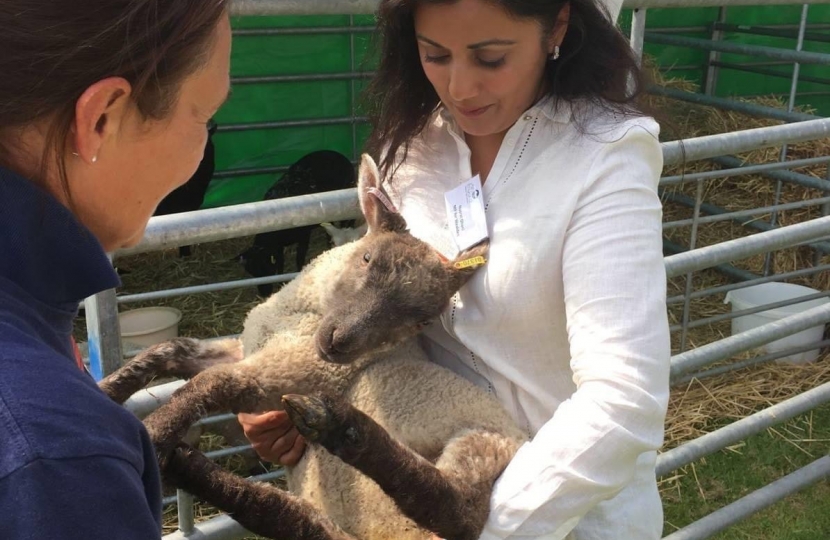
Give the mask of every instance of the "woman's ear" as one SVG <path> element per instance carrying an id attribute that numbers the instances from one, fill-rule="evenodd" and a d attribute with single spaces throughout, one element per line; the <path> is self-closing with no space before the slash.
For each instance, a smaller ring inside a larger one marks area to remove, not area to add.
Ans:
<path id="1" fill-rule="evenodd" d="M 131 84 L 121 77 L 111 77 L 97 82 L 86 89 L 75 104 L 75 118 L 71 130 L 74 152 L 82 159 L 88 163 L 94 163 L 97 159 L 106 139 L 116 133 L 129 110 L 129 97 L 131 93 Z"/>

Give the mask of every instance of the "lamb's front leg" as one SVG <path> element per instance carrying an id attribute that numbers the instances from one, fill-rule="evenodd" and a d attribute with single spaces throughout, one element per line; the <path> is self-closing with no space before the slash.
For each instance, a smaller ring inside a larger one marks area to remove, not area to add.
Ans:
<path id="1" fill-rule="evenodd" d="M 178 442 L 183 438 L 192 424 L 211 413 L 230 410 L 235 413 L 254 411 L 258 404 L 266 400 L 268 394 L 260 386 L 253 375 L 252 370 L 233 365 L 221 365 L 207 370 L 197 375 L 173 393 L 169 402 L 152 413 L 144 421 L 157 453 L 161 467 L 164 468 L 167 460 Z"/>
<path id="2" fill-rule="evenodd" d="M 421 526 L 448 540 L 475 540 L 479 537 L 488 516 L 490 495 L 493 484 L 518 449 L 518 442 L 501 434 L 483 430 L 471 430 L 461 433 L 448 443 L 436 466 L 395 440 L 375 421 L 340 398 L 328 395 L 321 398 L 286 394 L 282 400 L 294 423 L 307 440 L 321 444 L 330 452 L 370 477 L 393 499 L 403 513 Z"/>
<path id="3" fill-rule="evenodd" d="M 183 444 L 179 444 L 171 456 L 164 472 L 166 477 L 174 482 L 176 486 L 225 511 L 251 532 L 268 538 L 302 540 L 355 540 L 306 502 L 272 485 L 251 482 L 225 470 L 199 452 Z"/>

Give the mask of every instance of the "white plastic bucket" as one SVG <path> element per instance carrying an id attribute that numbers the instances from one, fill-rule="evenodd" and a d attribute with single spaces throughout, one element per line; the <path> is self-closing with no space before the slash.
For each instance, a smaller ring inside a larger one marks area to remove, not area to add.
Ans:
<path id="1" fill-rule="evenodd" d="M 786 283 L 771 282 L 728 292 L 724 301 L 731 304 L 733 312 L 814 294 L 820 291 L 804 286 Z M 749 315 L 737 317 L 732 320 L 732 335 L 740 333 L 768 323 L 830 303 L 830 298 L 821 298 L 789 305 Z M 821 341 L 824 331 L 824 325 L 820 325 L 769 343 L 763 347 L 768 354 L 786 349 L 802 346 Z M 796 363 L 804 363 L 816 361 L 820 349 L 815 349 L 777 359 L 779 362 Z"/>
<path id="2" fill-rule="evenodd" d="M 178 336 L 178 325 L 183 315 L 178 309 L 160 306 L 156 307 L 141 308 L 119 313 L 119 319 L 122 339 L 126 349 L 131 347 L 142 348 L 169 340 Z"/>

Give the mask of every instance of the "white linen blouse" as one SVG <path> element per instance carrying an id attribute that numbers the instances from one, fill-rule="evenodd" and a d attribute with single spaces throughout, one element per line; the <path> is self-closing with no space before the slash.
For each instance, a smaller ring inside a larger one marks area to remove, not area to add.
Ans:
<path id="1" fill-rule="evenodd" d="M 650 118 L 626 116 L 586 104 L 544 101 L 529 109 L 507 133 L 483 188 L 490 244 L 487 262 L 453 299 L 451 305 L 421 339 L 430 358 L 492 392 L 533 439 L 520 449 L 494 487 L 490 518 L 480 539 L 595 540 L 655 540 L 661 537 L 662 511 L 655 478 L 656 451 L 662 443 L 668 394 L 670 348 L 666 304 L 666 284 L 661 235 L 662 207 L 656 190 L 663 163 L 657 124 Z M 448 231 L 444 193 L 472 177 L 469 148 L 452 116 L 441 110 L 413 145 L 387 189 L 413 234 L 452 258 L 456 251 Z"/>

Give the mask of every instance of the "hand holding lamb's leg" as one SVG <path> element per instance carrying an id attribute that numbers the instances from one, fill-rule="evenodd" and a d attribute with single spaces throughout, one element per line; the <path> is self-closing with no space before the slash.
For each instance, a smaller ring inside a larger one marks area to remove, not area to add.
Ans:
<path id="1" fill-rule="evenodd" d="M 300 432 L 308 440 L 322 445 L 330 452 L 370 477 L 394 500 L 403 513 L 421 526 L 449 540 L 474 540 L 479 537 L 489 512 L 489 499 L 493 483 L 518 449 L 518 442 L 503 435 L 483 430 L 468 430 L 450 441 L 435 466 L 395 440 L 376 422 L 341 399 L 333 396 L 316 397 L 285 395 L 282 402 Z"/>
<path id="2" fill-rule="evenodd" d="M 132 394 L 143 388 L 155 378 L 172 377 L 188 379 L 213 365 L 239 362 L 243 356 L 241 341 L 234 339 L 229 339 L 211 342 L 201 341 L 190 338 L 177 338 L 166 342 L 154 345 L 142 351 L 122 367 L 99 382 L 99 386 L 111 399 L 120 404 L 127 400 Z"/>
<path id="3" fill-rule="evenodd" d="M 179 444 L 171 455 L 166 470 L 166 475 L 176 486 L 217 507 L 225 510 L 249 531 L 270 538 L 300 540 L 357 540 L 346 533 L 304 501 L 272 485 L 252 482 L 225 470 L 199 452 L 183 444 Z"/>
<path id="4" fill-rule="evenodd" d="M 200 373 L 173 394 L 170 401 L 147 417 L 144 422 L 155 447 L 161 468 L 164 472 L 167 460 L 178 442 L 184 437 L 191 425 L 210 413 L 229 410 L 235 413 L 253 411 L 267 396 L 266 392 L 258 385 L 255 378 L 233 365 L 216 367 Z"/>

